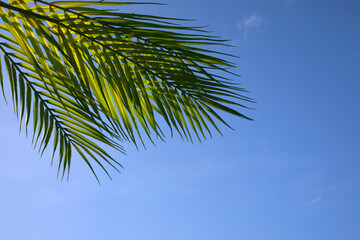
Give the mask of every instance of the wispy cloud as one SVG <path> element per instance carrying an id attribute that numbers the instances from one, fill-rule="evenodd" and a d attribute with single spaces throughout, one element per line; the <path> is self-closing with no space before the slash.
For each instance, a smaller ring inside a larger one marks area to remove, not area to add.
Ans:
<path id="1" fill-rule="evenodd" d="M 284 1 L 285 5 L 285 6 L 289 6 L 294 4 L 295 2 L 295 0 L 286 0 Z"/>
<path id="2" fill-rule="evenodd" d="M 254 14 L 249 17 L 244 19 L 244 20 L 239 23 L 238 23 L 237 27 L 240 29 L 247 29 L 256 28 L 260 26 L 263 20 L 261 19 L 263 18 L 258 15 Z"/>
<path id="3" fill-rule="evenodd" d="M 330 192 L 334 190 L 340 185 L 336 184 L 335 184 L 330 187 L 326 189 L 323 189 L 319 191 L 318 192 L 316 197 L 309 201 L 304 203 L 303 205 L 304 207 L 313 205 L 317 204 L 323 199 L 324 195 L 326 195 Z"/>
<path id="4" fill-rule="evenodd" d="M 310 201 L 309 201 L 305 203 L 304 202 L 304 206 L 308 206 L 317 204 L 319 201 L 320 203 L 320 201 L 323 197 L 324 196 L 320 195 L 318 196 Z"/>
<path id="5" fill-rule="evenodd" d="M 262 26 L 263 22 L 263 18 L 257 14 L 252 14 L 254 15 L 251 15 L 238 22 L 237 27 L 240 31 L 242 31 L 243 36 L 243 40 L 247 40 L 247 39 L 252 32 L 257 32 L 260 27 Z"/>

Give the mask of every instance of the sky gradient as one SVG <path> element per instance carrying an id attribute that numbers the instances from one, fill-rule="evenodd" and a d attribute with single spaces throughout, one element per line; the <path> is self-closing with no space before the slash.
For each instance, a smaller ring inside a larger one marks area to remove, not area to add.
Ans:
<path id="1" fill-rule="evenodd" d="M 156 142 L 156 147 L 148 144 L 147 149 L 136 150 L 134 146 L 126 143 L 127 156 L 113 152 L 125 168 L 120 175 L 112 171 L 113 182 L 99 171 L 101 187 L 80 158 L 73 158 L 69 182 L 56 180 L 57 166 L 50 167 L 49 151 L 40 159 L 23 132 L 19 135 L 19 125 L 11 107 L 0 99 L 0 152 L 0 239 L 15 240 L 73 240 L 77 239 L 98 240 L 138 240 L 142 239 L 173 240 L 357 240 L 360 235 L 360 124 L 360 80 L 360 1 L 250 0 L 167 0 L 168 6 L 148 6 L 132 7 L 131 11 L 156 15 L 196 19 L 195 25 L 209 25 L 208 30 L 238 46 L 230 49 L 220 47 L 216 50 L 229 52 L 241 57 L 233 60 L 239 66 L 233 71 L 242 76 L 236 80 L 250 91 L 248 95 L 258 102 L 249 106 L 258 109 L 242 111 L 256 120 L 248 121 L 227 115 L 223 115 L 236 131 L 222 127 L 223 137 L 215 132 L 213 137 L 202 143 L 183 142 L 179 137 Z"/>

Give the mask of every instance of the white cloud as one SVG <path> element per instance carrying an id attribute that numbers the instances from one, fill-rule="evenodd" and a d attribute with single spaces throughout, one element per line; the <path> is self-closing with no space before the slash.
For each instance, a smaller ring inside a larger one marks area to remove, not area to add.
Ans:
<path id="1" fill-rule="evenodd" d="M 289 6 L 294 4 L 295 2 L 295 0 L 285 0 L 285 6 Z"/>
<path id="2" fill-rule="evenodd" d="M 318 203 L 323 197 L 324 196 L 320 195 L 310 201 L 307 202 L 303 205 L 306 206 L 313 205 Z"/>
<path id="3" fill-rule="evenodd" d="M 256 28 L 260 26 L 262 22 L 262 18 L 260 16 L 256 15 L 251 15 L 251 16 L 245 19 L 244 19 L 242 24 L 244 27 L 245 28 Z"/>
<path id="4" fill-rule="evenodd" d="M 332 186 L 325 189 L 323 189 L 317 192 L 317 194 L 318 196 L 309 201 L 304 203 L 303 205 L 304 207 L 317 204 L 318 203 L 322 200 L 324 196 L 326 197 L 329 193 L 335 190 L 340 185 L 336 184 L 333 184 Z"/>
<path id="5" fill-rule="evenodd" d="M 263 18 L 260 16 L 256 14 L 253 14 L 248 17 L 243 19 L 243 20 L 238 22 L 237 27 L 238 29 L 242 31 L 243 36 L 243 40 L 246 40 L 251 33 L 254 32 L 255 32 L 262 26 L 263 22 Z"/>

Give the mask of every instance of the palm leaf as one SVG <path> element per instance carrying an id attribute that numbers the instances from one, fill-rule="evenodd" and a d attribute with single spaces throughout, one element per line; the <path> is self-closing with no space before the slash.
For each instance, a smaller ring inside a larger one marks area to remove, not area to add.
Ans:
<path id="1" fill-rule="evenodd" d="M 246 119 L 250 119 L 233 108 L 245 106 L 238 101 L 253 102 L 250 98 L 243 95 L 244 90 L 227 78 L 215 74 L 216 72 L 231 73 L 228 69 L 234 65 L 222 59 L 226 54 L 209 50 L 208 45 L 226 45 L 225 41 L 208 35 L 202 28 L 181 26 L 178 22 L 185 20 L 139 14 L 121 13 L 117 11 L 102 9 L 100 5 L 120 6 L 130 4 L 147 4 L 138 3 L 91 1 L 58 1 L 54 2 L 19 0 L 12 0 L 8 2 L 0 1 L 0 30 L 0 68 L 4 62 L 8 73 L 11 96 L 15 111 L 19 116 L 20 123 L 25 121 L 26 131 L 32 114 L 33 142 L 41 154 L 53 140 L 53 158 L 58 159 L 58 170 L 62 177 L 69 173 L 73 149 L 80 155 L 96 176 L 93 164 L 97 164 L 108 174 L 104 162 L 117 169 L 122 165 L 104 150 L 101 145 L 106 145 L 125 153 L 120 141 L 130 141 L 137 145 L 139 141 L 144 144 L 143 138 L 165 137 L 160 127 L 162 118 L 170 130 L 189 140 L 206 138 L 206 132 L 211 136 L 211 125 L 220 132 L 216 124 L 215 118 L 228 125 L 216 111 L 223 111 Z M 3 73 L 1 69 L 0 76 L 0 85 L 4 94 Z"/>

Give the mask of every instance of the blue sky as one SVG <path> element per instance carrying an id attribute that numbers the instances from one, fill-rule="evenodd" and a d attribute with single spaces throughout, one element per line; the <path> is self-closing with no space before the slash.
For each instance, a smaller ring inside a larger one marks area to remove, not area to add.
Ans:
<path id="1" fill-rule="evenodd" d="M 49 153 L 40 159 L 23 134 L 18 135 L 19 125 L 10 107 L 1 100 L 0 173 L 0 239 L 17 240 L 108 239 L 135 240 L 139 239 L 234 240 L 336 240 L 340 239 L 355 240 L 360 236 L 360 143 L 359 139 L 360 127 L 359 96 L 360 82 L 360 1 L 242 0 L 215 1 L 211 0 L 169 0 L 167 6 L 156 6 L 137 7 L 131 10 L 145 13 L 198 19 L 197 25 L 209 25 L 208 29 L 237 45 L 230 52 L 241 57 L 235 60 L 238 66 L 234 71 L 243 77 L 237 78 L 256 100 L 255 111 L 244 111 L 256 120 L 252 122 L 224 115 L 236 132 L 222 127 L 224 138 L 218 134 L 202 144 L 183 142 L 177 137 L 139 151 L 130 145 L 126 145 L 128 156 L 116 154 L 125 167 L 121 174 L 112 173 L 113 182 L 100 173 L 101 183 L 100 187 L 80 158 L 73 160 L 69 182 L 56 180 L 56 167 L 50 167 Z"/>

